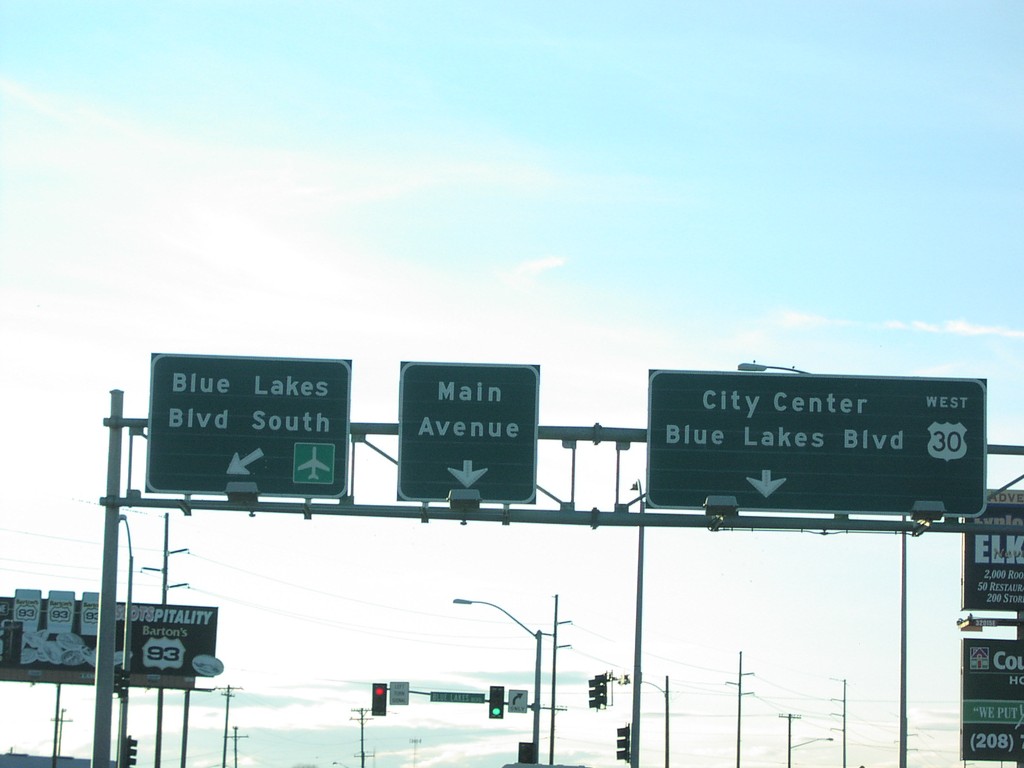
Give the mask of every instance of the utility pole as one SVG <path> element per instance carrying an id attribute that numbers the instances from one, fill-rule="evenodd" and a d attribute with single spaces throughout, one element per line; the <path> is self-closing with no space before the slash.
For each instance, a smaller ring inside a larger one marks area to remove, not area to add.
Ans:
<path id="1" fill-rule="evenodd" d="M 787 768 L 792 768 L 791 758 L 792 748 L 792 721 L 795 719 L 801 719 L 801 715 L 789 714 L 779 714 L 779 718 L 784 718 L 788 720 L 787 731 Z"/>
<path id="2" fill-rule="evenodd" d="M 226 698 L 225 711 L 224 740 L 223 743 L 222 768 L 227 768 L 227 750 L 228 740 L 230 699 L 235 695 L 232 691 L 242 690 L 228 685 L 222 694 Z"/>
<path id="3" fill-rule="evenodd" d="M 739 668 L 738 679 L 736 683 L 728 682 L 726 684 L 733 685 L 737 685 L 738 691 L 737 726 L 736 757 L 736 768 L 740 768 L 741 764 L 741 740 L 742 696 L 750 693 L 744 694 L 742 689 L 743 677 L 749 675 L 753 675 L 753 673 L 743 673 L 743 654 L 741 650 L 739 653 Z"/>
<path id="4" fill-rule="evenodd" d="M 842 719 L 842 754 L 843 752 L 842 768 L 847 768 L 847 679 L 840 680 L 832 678 L 843 683 L 842 711 L 841 715 Z"/>
<path id="5" fill-rule="evenodd" d="M 65 722 L 74 722 L 65 718 L 66 709 L 60 707 L 61 689 L 61 683 L 56 683 L 56 707 L 57 711 L 53 720 L 55 724 L 54 733 L 54 742 L 52 760 L 52 768 L 57 768 L 57 763 L 60 756 L 63 727 Z"/>
<path id="6" fill-rule="evenodd" d="M 418 746 L 423 740 L 414 738 L 409 741 L 413 744 L 413 768 L 416 768 L 417 764 L 417 754 Z"/>
<path id="7" fill-rule="evenodd" d="M 559 597 L 556 593 L 554 597 L 554 616 L 552 637 L 553 637 L 551 684 L 551 706 L 549 752 L 549 765 L 554 765 L 555 737 L 556 697 L 557 663 L 557 652 L 559 648 L 571 648 L 571 646 L 558 646 L 558 624 L 567 624 L 572 622 L 558 620 L 558 613 Z M 535 750 L 539 749 L 539 745 L 535 745 Z M 535 757 L 540 758 L 535 753 Z"/>
<path id="8" fill-rule="evenodd" d="M 357 718 L 349 718 L 353 720 L 359 719 L 360 727 L 360 751 L 359 755 L 361 768 L 365 768 L 366 764 L 365 737 L 365 725 L 367 718 L 368 709 L 364 708 L 350 710 L 357 713 Z"/>
<path id="9" fill-rule="evenodd" d="M 669 686 L 669 678 L 666 674 L 665 681 L 665 689 L 664 693 L 665 699 L 665 768 L 670 768 L 670 709 Z"/>
<path id="10" fill-rule="evenodd" d="M 145 567 L 141 570 L 160 572 L 162 574 L 161 605 L 167 606 L 169 588 L 168 577 L 169 555 L 187 552 L 187 548 L 169 551 L 169 513 L 164 513 L 164 535 L 162 568 Z M 155 736 L 155 745 L 154 768 L 161 768 L 162 742 L 162 726 L 164 703 L 164 687 L 157 687 L 156 731 Z M 174 587 L 187 586 L 187 584 L 175 584 Z"/>
<path id="11" fill-rule="evenodd" d="M 234 747 L 233 751 L 234 755 L 234 768 L 238 768 L 238 740 L 241 738 L 248 738 L 248 735 L 243 736 L 239 736 L 238 731 L 238 726 L 233 726 L 233 734 L 232 738 L 234 742 Z"/>

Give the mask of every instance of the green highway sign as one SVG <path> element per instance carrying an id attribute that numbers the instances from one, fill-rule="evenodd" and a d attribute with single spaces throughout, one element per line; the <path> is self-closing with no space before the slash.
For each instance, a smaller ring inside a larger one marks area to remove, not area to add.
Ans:
<path id="1" fill-rule="evenodd" d="M 941 504 L 949 515 L 971 517 L 985 510 L 986 424 L 986 383 L 972 379 L 907 378 L 652 370 L 649 377 L 647 505 L 657 508 L 701 508 L 709 496 L 735 497 L 739 510 L 890 514 L 909 515 L 916 503 Z"/>
<path id="2" fill-rule="evenodd" d="M 961 760 L 995 760 L 1013 762 L 1024 761 L 1024 698 L 1021 693 L 1024 682 L 1024 640 L 989 640 L 977 639 L 962 641 L 962 667 Z"/>
<path id="3" fill-rule="evenodd" d="M 300 497 L 340 497 L 346 493 L 350 417 L 351 363 L 346 360 L 197 356 L 153 354 L 152 361 L 148 442 L 147 489 L 164 493 L 246 493 Z"/>
<path id="4" fill-rule="evenodd" d="M 398 499 L 413 501 L 446 501 L 452 491 L 478 492 L 481 501 L 508 503 L 532 503 L 536 496 L 536 482 L 539 396 L 539 365 L 448 364 L 404 362 L 401 367 L 400 386 L 398 469 Z"/>

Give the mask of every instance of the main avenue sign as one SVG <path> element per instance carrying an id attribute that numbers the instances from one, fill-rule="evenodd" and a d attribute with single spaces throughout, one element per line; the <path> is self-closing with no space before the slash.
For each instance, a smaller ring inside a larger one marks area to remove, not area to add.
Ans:
<path id="1" fill-rule="evenodd" d="M 401 366 L 399 429 L 398 499 L 412 501 L 447 501 L 452 491 L 478 492 L 481 501 L 508 503 L 529 503 L 535 500 L 536 484 L 539 393 L 539 366 L 527 365 L 444 364 L 407 362 Z"/>
<path id="2" fill-rule="evenodd" d="M 152 360 L 151 401 L 149 419 L 147 485 L 150 491 L 172 493 L 243 493 L 303 497 L 340 497 L 346 493 L 351 377 L 351 363 L 344 360 L 195 356 L 154 354 Z"/>
<path id="3" fill-rule="evenodd" d="M 648 502 L 651 507 L 701 508 L 709 496 L 735 496 L 739 510 L 758 510 L 909 515 L 918 502 L 955 516 L 975 517 L 985 510 L 986 382 L 966 379 L 845 377 L 812 375 L 691 372 L 654 370 L 649 373 Z"/>

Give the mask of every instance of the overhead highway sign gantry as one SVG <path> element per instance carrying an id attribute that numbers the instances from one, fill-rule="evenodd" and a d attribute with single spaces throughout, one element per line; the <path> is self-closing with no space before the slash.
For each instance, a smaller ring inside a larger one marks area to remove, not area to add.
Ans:
<path id="1" fill-rule="evenodd" d="M 985 510 L 986 422 L 986 383 L 975 379 L 905 378 L 652 370 L 649 377 L 647 505 L 657 508 L 701 508 L 709 497 L 733 499 L 740 510 L 910 515 L 915 507 L 962 517 L 975 517 Z"/>
<path id="2" fill-rule="evenodd" d="M 168 493 L 249 494 L 300 497 L 340 497 L 346 494 L 350 417 L 351 361 L 330 360 L 153 354 L 151 398 L 148 428 L 147 486 L 150 491 Z"/>

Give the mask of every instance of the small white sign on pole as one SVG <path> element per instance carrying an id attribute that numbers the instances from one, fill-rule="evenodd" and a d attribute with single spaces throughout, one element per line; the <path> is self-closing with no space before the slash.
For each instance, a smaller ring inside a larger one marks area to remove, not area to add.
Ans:
<path id="1" fill-rule="evenodd" d="M 528 710 L 528 691 L 512 689 L 508 693 L 508 702 L 507 709 L 509 713 L 526 713 Z"/>
<path id="2" fill-rule="evenodd" d="M 389 685 L 389 703 L 392 705 L 409 705 L 409 700 L 410 682 L 391 682 Z"/>

